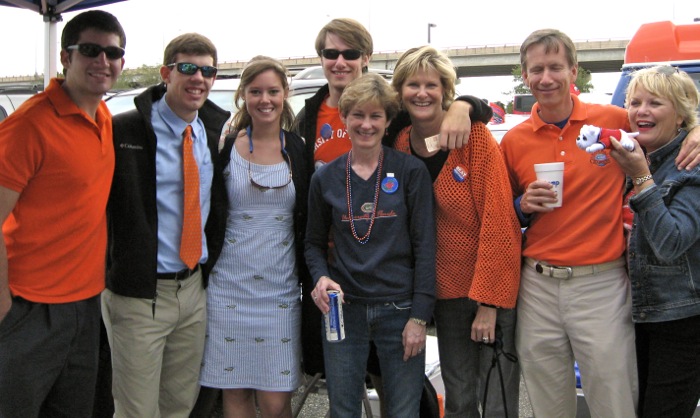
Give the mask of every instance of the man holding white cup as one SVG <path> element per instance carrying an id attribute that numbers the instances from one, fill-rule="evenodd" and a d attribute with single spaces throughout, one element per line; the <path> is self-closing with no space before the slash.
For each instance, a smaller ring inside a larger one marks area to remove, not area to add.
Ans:
<path id="1" fill-rule="evenodd" d="M 552 187 L 550 190 L 556 194 L 556 203 L 543 203 L 543 206 L 553 208 L 562 206 L 563 200 L 563 186 L 564 162 L 555 162 L 551 163 L 544 163 L 534 164 L 534 168 L 536 175 L 537 181 L 547 181 Z"/>
<path id="2" fill-rule="evenodd" d="M 633 324 L 631 318 L 631 298 L 624 257 L 625 247 L 622 218 L 624 174 L 606 149 L 589 155 L 576 147 L 576 139 L 583 124 L 630 131 L 627 111 L 617 107 L 582 103 L 568 88 L 577 78 L 577 62 L 574 44 L 568 36 L 556 29 L 543 29 L 531 33 L 519 49 L 523 78 L 537 100 L 530 118 L 509 131 L 500 142 L 512 184 L 516 210 L 526 231 L 523 248 L 523 264 L 517 310 L 516 343 L 524 379 L 535 417 L 572 417 L 576 415 L 574 360 L 578 363 L 587 404 L 593 417 L 636 417 L 638 388 Z M 564 169 L 560 179 L 535 174 L 552 163 Z M 698 132 L 693 130 L 690 144 L 697 144 Z"/>

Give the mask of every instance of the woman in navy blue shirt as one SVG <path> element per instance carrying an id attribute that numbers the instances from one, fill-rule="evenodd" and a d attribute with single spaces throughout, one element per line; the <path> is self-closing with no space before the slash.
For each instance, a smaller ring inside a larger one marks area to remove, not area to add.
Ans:
<path id="1" fill-rule="evenodd" d="M 329 311 L 327 290 L 339 291 L 343 300 L 345 339 L 338 342 L 324 341 L 325 367 L 332 417 L 360 417 L 367 358 L 371 340 L 375 344 L 383 377 L 388 417 L 417 418 L 424 378 L 426 324 L 431 318 L 434 302 L 435 268 L 435 234 L 431 180 L 425 165 L 416 158 L 381 145 L 386 130 L 399 108 L 396 93 L 382 77 L 369 73 L 351 82 L 345 89 L 339 103 L 339 109 L 352 144 L 351 151 L 318 169 L 311 179 L 305 255 L 315 286 L 311 294 L 317 307 L 324 313 Z M 333 247 L 329 248 L 329 234 L 333 234 Z"/>

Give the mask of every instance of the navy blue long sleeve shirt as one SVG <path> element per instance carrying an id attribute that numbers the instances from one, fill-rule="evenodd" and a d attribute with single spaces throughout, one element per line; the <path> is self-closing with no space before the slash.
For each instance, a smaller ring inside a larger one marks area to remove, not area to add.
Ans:
<path id="1" fill-rule="evenodd" d="M 424 164 L 415 157 L 384 147 L 384 158 L 381 181 L 392 175 L 399 185 L 392 194 L 380 188 L 375 221 L 368 243 L 362 244 L 353 236 L 348 215 L 346 177 L 347 154 L 322 167 L 315 172 L 311 180 L 305 254 L 314 282 L 326 275 L 339 284 L 348 302 L 373 304 L 408 299 L 413 299 L 411 317 L 430 321 L 435 299 L 435 230 L 432 185 L 429 174 Z M 369 227 L 376 185 L 376 172 L 365 181 L 350 170 L 351 174 L 354 223 L 357 235 L 363 238 Z M 329 258 L 329 232 L 334 244 Z"/>

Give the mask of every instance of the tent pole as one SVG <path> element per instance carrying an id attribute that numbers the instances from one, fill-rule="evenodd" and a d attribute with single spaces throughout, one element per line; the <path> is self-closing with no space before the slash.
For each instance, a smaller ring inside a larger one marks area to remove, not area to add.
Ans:
<path id="1" fill-rule="evenodd" d="M 57 59 L 59 46 L 59 42 L 57 38 L 57 22 L 62 21 L 62 16 L 59 14 L 54 14 L 52 10 L 48 10 L 48 12 L 42 16 L 45 23 L 45 36 L 44 43 L 45 47 L 44 54 L 45 69 L 44 70 L 44 87 L 47 88 L 51 78 L 57 76 Z"/>

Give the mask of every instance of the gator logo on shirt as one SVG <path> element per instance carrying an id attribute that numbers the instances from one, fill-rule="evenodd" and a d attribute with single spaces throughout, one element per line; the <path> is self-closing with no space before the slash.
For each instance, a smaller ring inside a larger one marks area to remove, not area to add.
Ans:
<path id="1" fill-rule="evenodd" d="M 590 161 L 592 165 L 593 164 L 602 167 L 608 165 L 611 161 L 609 155 L 603 151 L 599 151 L 591 155 Z"/>
<path id="2" fill-rule="evenodd" d="M 364 213 L 370 214 L 373 212 L 373 208 L 374 206 L 373 202 L 365 202 L 361 207 L 361 211 Z"/>

